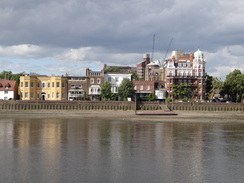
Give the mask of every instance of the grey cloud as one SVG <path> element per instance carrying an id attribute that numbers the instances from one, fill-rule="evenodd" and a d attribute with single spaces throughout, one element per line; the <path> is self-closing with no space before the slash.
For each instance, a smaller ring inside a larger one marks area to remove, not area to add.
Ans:
<path id="1" fill-rule="evenodd" d="M 142 53 L 150 53 L 152 49 L 152 44 L 153 34 L 156 34 L 155 45 L 155 59 L 160 59 L 164 57 L 169 45 L 171 38 L 174 38 L 168 53 L 167 58 L 172 50 L 183 50 L 189 52 L 193 52 L 198 48 L 205 52 L 209 52 L 208 64 L 211 72 L 216 65 L 214 61 L 218 61 L 218 63 L 228 65 L 231 56 L 236 57 L 243 56 L 244 24 L 242 20 L 244 17 L 244 3 L 240 0 L 236 0 L 235 3 L 227 0 L 187 0 L 183 1 L 175 0 L 105 0 L 101 1 L 95 0 L 43 0 L 39 1 L 33 0 L 2 0 L 0 3 L 0 45 L 5 48 L 15 45 L 20 45 L 27 44 L 39 46 L 42 50 L 34 53 L 33 58 L 40 57 L 50 57 L 59 60 L 67 60 L 69 55 L 65 55 L 66 51 L 70 49 L 80 49 L 89 47 L 93 50 L 85 54 L 84 59 L 81 55 L 81 62 L 99 62 L 132 65 L 140 61 Z M 3 57 L 7 53 L 1 52 Z M 123 54 L 131 58 L 122 57 Z"/>
<path id="2" fill-rule="evenodd" d="M 155 33 L 160 44 L 156 49 L 165 50 L 171 37 L 174 37 L 178 46 L 187 49 L 191 48 L 196 45 L 200 45 L 205 48 L 209 48 L 207 40 L 213 40 L 216 34 L 213 30 L 220 31 L 213 25 L 224 15 L 221 13 L 228 13 L 228 11 L 220 11 L 218 1 L 214 0 L 203 1 L 199 0 L 195 1 L 168 1 L 170 0 L 161 1 L 157 0 L 153 1 L 144 0 L 144 1 L 133 0 L 129 1 L 88 1 L 72 0 L 40 1 L 26 0 L 22 1 L 12 0 L 8 4 L 6 0 L 1 11 L 3 15 L 1 18 L 2 26 L 0 39 L 1 43 L 6 45 L 19 44 L 31 44 L 69 47 L 96 46 L 105 47 L 119 51 L 126 52 L 145 52 L 151 43 L 152 35 Z M 218 42 L 211 46 L 214 47 L 218 46 Z"/>

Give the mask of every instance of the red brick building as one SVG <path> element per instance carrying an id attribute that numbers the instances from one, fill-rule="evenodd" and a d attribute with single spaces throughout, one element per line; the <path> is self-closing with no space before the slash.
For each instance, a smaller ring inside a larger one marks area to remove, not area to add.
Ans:
<path id="1" fill-rule="evenodd" d="M 190 94 L 192 98 L 197 99 L 205 99 L 205 65 L 206 63 L 204 58 L 204 54 L 199 50 L 194 53 L 186 53 L 182 51 L 173 51 L 172 54 L 172 58 L 166 61 L 165 66 L 165 88 L 167 89 L 168 97 L 173 98 L 178 98 L 175 96 L 173 96 L 173 86 L 175 85 L 179 85 L 182 83 L 187 84 L 191 84 Z M 179 98 L 184 98 L 184 96 L 180 96 Z"/>

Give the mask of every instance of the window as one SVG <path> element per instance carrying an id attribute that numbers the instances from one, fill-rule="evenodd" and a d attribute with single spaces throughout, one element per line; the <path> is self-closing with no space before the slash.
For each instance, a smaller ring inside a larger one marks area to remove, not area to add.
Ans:
<path id="1" fill-rule="evenodd" d="M 50 88 L 50 83 L 48 83 L 48 88 Z"/>
<path id="2" fill-rule="evenodd" d="M 150 85 L 147 85 L 147 90 L 150 90 Z"/>
<path id="3" fill-rule="evenodd" d="M 28 82 L 25 82 L 25 87 L 28 87 Z"/>
<path id="4" fill-rule="evenodd" d="M 34 97 L 34 93 L 32 91 L 30 94 L 31 99 L 35 98 Z"/>
<path id="5" fill-rule="evenodd" d="M 21 87 L 23 87 L 23 82 L 21 82 Z"/>
<path id="6" fill-rule="evenodd" d="M 4 94 L 8 94 L 8 91 L 4 91 Z"/>
<path id="7" fill-rule="evenodd" d="M 45 88 L 46 87 L 46 83 L 44 81 L 42 84 L 42 88 Z"/>
<path id="8" fill-rule="evenodd" d="M 135 90 L 137 90 L 137 86 L 135 84 L 134 89 Z"/>
<path id="9" fill-rule="evenodd" d="M 117 77 L 115 77 L 115 82 L 118 82 L 119 80 L 119 78 Z"/>
<path id="10" fill-rule="evenodd" d="M 111 77 L 108 77 L 108 82 L 111 82 Z"/>
<path id="11" fill-rule="evenodd" d="M 37 84 L 38 89 L 40 86 L 39 85 L 39 81 Z"/>
<path id="12" fill-rule="evenodd" d="M 172 79 L 170 79 L 170 84 L 172 84 Z"/>
<path id="13" fill-rule="evenodd" d="M 58 91 L 56 94 L 56 98 L 59 99 L 60 95 Z"/>
<path id="14" fill-rule="evenodd" d="M 60 82 L 56 82 L 56 87 L 59 88 L 60 86 Z"/>
<path id="15" fill-rule="evenodd" d="M 28 96 L 28 92 L 25 92 L 25 97 L 27 100 Z"/>
<path id="16" fill-rule="evenodd" d="M 141 85 L 140 88 L 140 90 L 143 90 L 143 85 Z"/>
<path id="17" fill-rule="evenodd" d="M 62 88 L 66 87 L 65 86 L 65 83 L 63 81 L 62 83 Z"/>
<path id="18" fill-rule="evenodd" d="M 173 73 L 170 69 L 169 74 L 169 76 L 173 76 Z"/>
<path id="19" fill-rule="evenodd" d="M 54 82 L 52 82 L 52 86 L 54 89 Z"/>
<path id="20" fill-rule="evenodd" d="M 93 84 L 94 84 L 94 78 L 91 78 L 90 83 Z"/>
<path id="21" fill-rule="evenodd" d="M 62 99 L 64 99 L 65 94 L 63 92 L 62 95 Z"/>
<path id="22" fill-rule="evenodd" d="M 31 82 L 30 85 L 32 89 L 34 86 L 34 82 Z"/>
<path id="23" fill-rule="evenodd" d="M 48 94 L 48 100 L 50 98 L 50 94 Z"/>
<path id="24" fill-rule="evenodd" d="M 99 77 L 97 80 L 97 84 L 100 84 L 101 83 L 101 79 Z"/>
<path id="25" fill-rule="evenodd" d="M 54 99 L 54 92 L 52 92 L 52 99 Z"/>

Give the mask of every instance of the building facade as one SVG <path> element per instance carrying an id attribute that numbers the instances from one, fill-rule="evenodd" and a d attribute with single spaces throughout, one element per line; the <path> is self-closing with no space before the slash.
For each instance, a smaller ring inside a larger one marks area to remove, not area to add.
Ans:
<path id="1" fill-rule="evenodd" d="M 165 86 L 167 90 L 168 96 L 168 97 L 173 98 L 175 98 L 180 97 L 178 96 L 174 96 L 173 93 L 174 85 L 179 85 L 183 83 L 185 84 L 189 84 L 190 88 L 190 93 L 188 97 L 196 99 L 205 99 L 205 66 L 206 62 L 204 58 L 204 54 L 199 50 L 194 53 L 188 53 L 181 51 L 173 51 L 172 54 L 172 58 L 167 60 L 165 63 Z M 184 96 L 180 96 L 182 99 Z"/>
<path id="2" fill-rule="evenodd" d="M 86 70 L 86 76 L 88 79 L 87 85 L 88 91 L 88 96 L 89 96 L 91 100 L 98 100 L 100 99 L 101 91 L 101 85 L 103 84 L 104 80 L 104 70 L 98 71 L 93 71 L 88 68 Z"/>
<path id="3" fill-rule="evenodd" d="M 128 78 L 130 80 L 131 80 L 132 74 L 130 73 L 107 73 L 105 74 L 104 75 L 104 82 L 108 81 L 111 85 L 111 92 L 114 93 L 118 93 L 118 89 L 121 84 L 123 80 L 123 79 Z"/>
<path id="4" fill-rule="evenodd" d="M 67 81 L 66 77 L 57 76 L 35 75 L 37 76 L 25 75 L 24 76 L 20 76 L 20 87 L 19 85 L 20 100 L 67 100 Z"/>
<path id="5" fill-rule="evenodd" d="M 8 80 L 0 80 L 0 100 L 16 100 L 18 97 L 18 88 L 17 83 L 16 81 Z"/>
<path id="6" fill-rule="evenodd" d="M 68 100 L 72 101 L 75 100 L 80 100 L 86 98 L 88 94 L 88 78 L 84 76 L 70 76 L 66 75 L 67 80 L 68 84 Z"/>
<path id="7" fill-rule="evenodd" d="M 150 55 L 148 54 L 144 54 L 143 57 L 143 61 L 137 64 L 137 75 L 140 80 L 145 80 L 146 76 L 146 67 L 148 63 L 149 65 L 150 61 Z"/>

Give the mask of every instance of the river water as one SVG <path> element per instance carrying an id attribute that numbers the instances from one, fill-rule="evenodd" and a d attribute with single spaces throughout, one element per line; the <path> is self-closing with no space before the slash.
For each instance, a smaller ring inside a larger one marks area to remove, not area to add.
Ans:
<path id="1" fill-rule="evenodd" d="M 134 122 L 124 121 L 119 121 L 72 119 L 0 119 L 0 174 L 1 182 L 6 183 L 77 183 L 157 183 L 162 182 L 171 183 L 200 183 L 198 182 L 223 183 L 244 182 L 244 124 L 213 124 L 199 123 L 195 124 L 185 123 Z"/>

